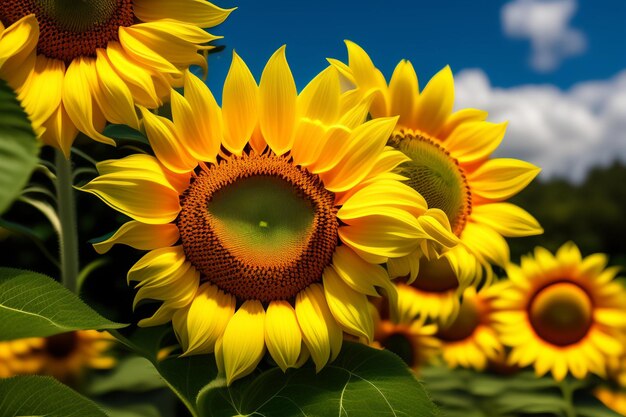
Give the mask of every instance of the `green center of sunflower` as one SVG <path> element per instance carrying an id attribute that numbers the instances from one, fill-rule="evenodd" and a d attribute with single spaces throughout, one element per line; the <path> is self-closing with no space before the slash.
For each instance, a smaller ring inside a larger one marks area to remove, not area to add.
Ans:
<path id="1" fill-rule="evenodd" d="M 186 256 L 202 275 L 202 279 L 210 282 L 241 300 L 255 299 L 265 302 L 282 299 L 290 299 L 309 285 L 321 280 L 323 269 L 330 263 L 338 241 L 338 224 L 334 202 L 334 194 L 325 189 L 318 177 L 301 168 L 294 166 L 287 158 L 266 154 L 231 158 L 200 172 L 181 198 L 182 208 L 177 222 Z"/>
<path id="2" fill-rule="evenodd" d="M 76 348 L 78 343 L 78 337 L 75 331 L 56 335 L 50 336 L 45 339 L 45 346 L 44 348 L 48 355 L 58 359 L 66 358 L 72 354 Z"/>
<path id="3" fill-rule="evenodd" d="M 452 323 L 447 326 L 440 329 L 437 335 L 440 339 L 451 342 L 464 340 L 473 335 L 476 329 L 481 324 L 481 307 L 477 299 L 473 297 L 465 297 L 462 302 L 457 316 Z"/>
<path id="4" fill-rule="evenodd" d="M 442 293 L 457 289 L 459 285 L 458 278 L 447 260 L 444 258 L 429 260 L 421 257 L 420 262 L 418 276 L 411 285 L 420 290 L 427 292 Z"/>
<path id="5" fill-rule="evenodd" d="M 471 210 L 471 193 L 463 170 L 455 159 L 443 148 L 433 140 L 419 134 L 400 133 L 392 137 L 389 144 L 407 155 L 411 160 L 401 165 L 402 174 L 408 178 L 407 184 L 420 193 L 428 204 L 428 208 L 438 208 L 445 212 L 450 222 L 452 229 L 457 236 L 461 234 Z"/>
<path id="6" fill-rule="evenodd" d="M 534 296 L 529 305 L 529 318 L 532 326 L 539 337 L 552 344 L 559 346 L 564 346 L 576 343 L 584 338 L 592 324 L 592 302 L 587 292 L 574 283 L 562 282 L 550 285 L 541 290 Z"/>
<path id="7" fill-rule="evenodd" d="M 118 41 L 118 28 L 129 26 L 134 23 L 134 17 L 132 0 L 0 0 L 0 19 L 6 27 L 23 17 L 32 13 L 36 15 L 40 28 L 40 34 L 37 49 L 38 53 L 53 59 L 58 59 L 69 63 L 75 58 L 82 56 L 95 57 L 97 48 L 106 48 L 109 41 Z"/>

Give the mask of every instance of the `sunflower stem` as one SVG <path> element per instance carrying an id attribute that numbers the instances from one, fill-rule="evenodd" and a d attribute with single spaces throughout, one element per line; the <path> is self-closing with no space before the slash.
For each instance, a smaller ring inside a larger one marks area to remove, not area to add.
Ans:
<path id="1" fill-rule="evenodd" d="M 56 180 L 57 209 L 60 222 L 59 245 L 62 284 L 68 289 L 74 293 L 78 293 L 78 280 L 79 268 L 78 245 L 77 220 L 73 186 L 72 179 L 72 166 L 71 159 L 66 159 L 63 153 L 59 149 L 55 150 Z"/>
<path id="2" fill-rule="evenodd" d="M 567 378 L 564 378 L 559 384 L 562 394 L 566 403 L 566 407 L 565 412 L 567 417 L 578 417 L 573 403 L 573 394 L 575 387 L 569 382 Z"/>

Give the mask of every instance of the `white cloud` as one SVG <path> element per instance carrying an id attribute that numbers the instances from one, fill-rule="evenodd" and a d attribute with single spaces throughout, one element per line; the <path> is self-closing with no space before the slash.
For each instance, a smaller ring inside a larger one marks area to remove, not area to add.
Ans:
<path id="1" fill-rule="evenodd" d="M 512 157 L 527 160 L 542 168 L 541 178 L 558 176 L 576 182 L 581 181 L 592 166 L 609 164 L 616 159 L 626 162 L 626 69 L 609 80 L 582 82 L 565 91 L 551 85 L 523 85 L 505 89 L 491 86 L 488 78 L 483 71 L 475 69 L 461 71 L 456 77 L 456 108 L 473 107 L 489 111 L 489 120 L 496 122 L 509 120 L 507 133 L 502 144 L 495 155 L 501 157 Z"/>
<path id="2" fill-rule="evenodd" d="M 584 52 L 587 44 L 585 35 L 581 32 L 568 26 L 577 9 L 576 0 L 514 0 L 502 6 L 501 17 L 504 32 L 509 36 L 515 38 L 530 39 L 532 51 L 530 61 L 531 66 L 538 71 L 550 71 L 556 69 L 565 58 Z"/>

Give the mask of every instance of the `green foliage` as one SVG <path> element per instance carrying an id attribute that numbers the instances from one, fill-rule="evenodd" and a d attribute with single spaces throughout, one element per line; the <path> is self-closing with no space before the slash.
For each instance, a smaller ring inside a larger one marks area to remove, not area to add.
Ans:
<path id="1" fill-rule="evenodd" d="M 109 124 L 104 128 L 103 134 L 114 139 L 119 140 L 131 142 L 138 142 L 142 144 L 148 144 L 149 142 L 144 134 L 130 127 L 125 125 L 115 124 Z"/>
<path id="2" fill-rule="evenodd" d="M 567 379 L 559 383 L 548 376 L 539 378 L 530 370 L 503 375 L 486 372 L 480 373 L 466 369 L 458 369 L 452 370 L 445 367 L 427 367 L 420 371 L 423 378 L 436 403 L 441 406 L 443 414 L 448 417 L 518 417 L 527 416 L 556 417 L 618 417 L 619 415 L 607 408 L 591 394 L 592 380 L 582 381 Z"/>
<path id="3" fill-rule="evenodd" d="M 66 386 L 49 377 L 33 376 L 21 376 L 7 379 L 0 379 L 0 417 L 33 416 L 60 417 L 108 417 L 105 413 L 94 403 Z"/>
<path id="4" fill-rule="evenodd" d="M 124 325 L 106 319 L 93 310 L 75 295 L 47 276 L 29 271 L 7 268 L 0 268 L 0 341 L 28 337 L 42 337 L 75 330 L 88 329 L 94 329 L 98 330 L 124 327 Z"/>
<path id="5" fill-rule="evenodd" d="M 38 147 L 35 134 L 27 116 L 21 107 L 13 91 L 4 80 L 0 79 L 0 214 L 4 212 L 17 197 L 26 183 L 37 163 Z"/>
<path id="6" fill-rule="evenodd" d="M 346 342 L 338 358 L 317 374 L 312 366 L 291 370 L 285 374 L 277 367 L 242 381 L 235 382 L 231 387 L 211 388 L 203 390 L 198 398 L 200 416 L 213 417 L 240 415 L 256 415 L 270 417 L 311 416 L 415 416 L 426 417 L 439 415 L 437 408 L 433 405 L 422 386 L 399 358 L 390 352 L 377 350 L 360 344 Z"/>
<path id="7" fill-rule="evenodd" d="M 626 165 L 616 162 L 611 166 L 593 169 L 582 184 L 574 184 L 556 179 L 544 182 L 534 182 L 519 195 L 513 198 L 512 202 L 524 208 L 537 218 L 545 231 L 543 235 L 534 237 L 509 239 L 512 252 L 512 258 L 516 263 L 519 256 L 531 252 L 535 246 L 542 246 L 554 251 L 568 240 L 574 241 L 585 255 L 597 252 L 608 253 L 611 257 L 611 263 L 626 266 L 626 223 L 623 218 L 626 211 Z"/>

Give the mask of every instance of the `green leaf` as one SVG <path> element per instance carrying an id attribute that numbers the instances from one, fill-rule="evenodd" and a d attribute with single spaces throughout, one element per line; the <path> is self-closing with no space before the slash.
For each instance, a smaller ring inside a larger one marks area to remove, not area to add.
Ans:
<path id="1" fill-rule="evenodd" d="M 111 372 L 97 374 L 93 376 L 90 382 L 84 389 L 90 396 L 97 395 L 101 395 L 116 391 L 135 392 L 143 392 L 166 387 L 165 383 L 153 365 L 150 361 L 141 357 L 133 356 L 121 360 Z"/>
<path id="2" fill-rule="evenodd" d="M 13 91 L 4 80 L 0 79 L 0 214 L 4 212 L 19 194 L 27 182 L 38 161 L 39 147 L 29 119 L 23 110 Z"/>
<path id="3" fill-rule="evenodd" d="M 130 327 L 121 331 L 114 330 L 110 332 L 115 338 L 130 349 L 156 364 L 159 351 L 163 346 L 164 340 L 170 336 L 173 332 L 171 325 L 163 325 L 161 326 L 143 328 L 135 327 Z"/>
<path id="4" fill-rule="evenodd" d="M 75 330 L 94 329 L 98 330 L 124 327 L 124 324 L 116 323 L 104 318 L 88 306 L 79 298 L 51 278 L 35 272 L 9 268 L 0 268 L 0 341 L 28 337 L 43 337 Z"/>
<path id="5" fill-rule="evenodd" d="M 437 408 L 430 400 L 424 389 L 400 358 L 390 352 L 378 350 L 359 344 L 346 342 L 338 358 L 317 374 L 312 366 L 291 370 L 285 374 L 277 367 L 252 377 L 252 382 L 244 380 L 237 381 L 230 387 L 216 387 L 203 390 L 198 399 L 199 414 L 203 416 L 262 415 L 266 417 L 311 416 L 337 416 L 341 417 L 364 416 L 415 416 L 426 417 L 439 415 Z"/>
<path id="6" fill-rule="evenodd" d="M 108 124 L 103 131 L 103 135 L 119 140 L 125 140 L 133 142 L 139 142 L 143 144 L 149 144 L 148 140 L 144 134 L 126 125 L 114 124 Z"/>
<path id="7" fill-rule="evenodd" d="M 93 402 L 52 378 L 39 376 L 21 376 L 7 379 L 0 379 L 0 417 L 33 416 L 60 417 L 108 417 L 105 413 Z"/>

